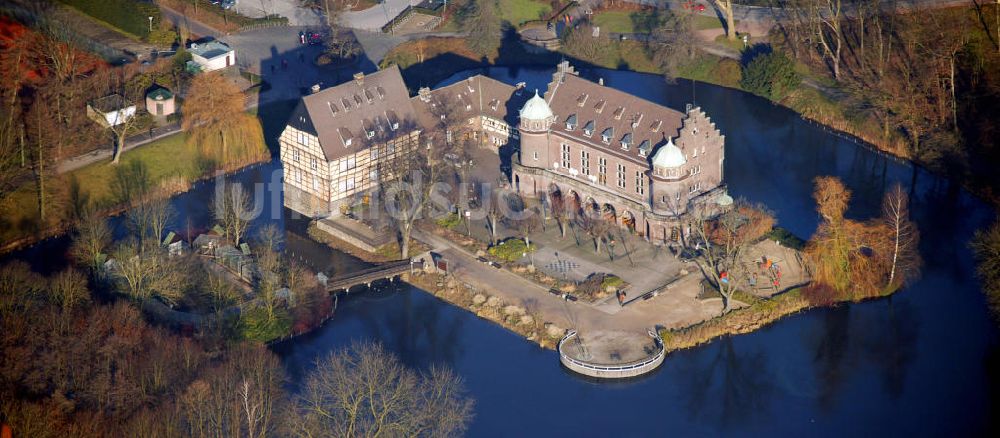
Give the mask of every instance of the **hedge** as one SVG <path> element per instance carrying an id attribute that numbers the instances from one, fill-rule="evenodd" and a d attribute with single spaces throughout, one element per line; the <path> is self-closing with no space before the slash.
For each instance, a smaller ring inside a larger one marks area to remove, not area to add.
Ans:
<path id="1" fill-rule="evenodd" d="M 153 17 L 152 27 L 156 28 L 159 24 L 161 19 L 161 13 L 158 7 L 151 2 L 138 0 L 58 0 L 90 16 L 107 23 L 125 32 L 144 38 L 149 34 L 150 23 L 148 17 Z"/>

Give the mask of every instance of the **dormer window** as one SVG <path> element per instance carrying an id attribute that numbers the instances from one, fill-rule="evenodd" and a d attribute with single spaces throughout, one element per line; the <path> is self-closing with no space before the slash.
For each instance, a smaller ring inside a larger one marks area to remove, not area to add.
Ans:
<path id="1" fill-rule="evenodd" d="M 659 131 L 660 128 L 662 124 L 663 123 L 659 120 L 655 120 L 650 126 L 650 131 L 655 132 Z"/>
<path id="2" fill-rule="evenodd" d="M 357 104 L 359 107 L 362 103 L 362 98 L 358 95 L 354 94 L 356 95 L 353 95 L 354 100 Z"/>
<path id="3" fill-rule="evenodd" d="M 365 98 L 370 105 L 374 102 L 374 97 L 370 90 L 371 89 L 365 89 L 364 92 Z"/>
<path id="4" fill-rule="evenodd" d="M 622 117 L 624 113 L 624 108 L 622 107 L 618 107 L 615 111 L 613 115 L 616 120 L 620 120 Z"/>
<path id="5" fill-rule="evenodd" d="M 375 131 L 374 130 L 371 130 L 367 131 L 367 137 L 368 139 L 372 139 L 375 135 Z"/>
<path id="6" fill-rule="evenodd" d="M 342 98 L 342 103 L 344 107 L 345 111 L 349 111 L 351 109 L 351 105 L 349 100 L 346 98 Z"/>
<path id="7" fill-rule="evenodd" d="M 588 94 L 582 94 L 577 98 L 577 103 L 579 107 L 583 107 L 586 103 L 587 100 L 589 96 Z"/>
<path id="8" fill-rule="evenodd" d="M 604 100 L 600 100 L 594 107 L 594 108 L 597 113 L 601 113 L 603 111 L 606 102 Z"/>
<path id="9" fill-rule="evenodd" d="M 602 141 L 605 143 L 610 143 L 611 139 L 613 135 L 613 128 L 609 128 L 611 127 L 605 129 L 602 133 Z"/>
<path id="10" fill-rule="evenodd" d="M 621 142 L 621 146 L 623 150 L 628 150 L 632 142 L 632 135 L 631 133 L 627 133 L 622 137 Z"/>
<path id="11" fill-rule="evenodd" d="M 566 131 L 570 131 L 574 130 L 577 124 L 577 118 L 576 114 L 573 114 L 566 118 Z"/>
<path id="12" fill-rule="evenodd" d="M 380 99 L 384 99 L 386 95 L 385 89 L 381 87 L 376 87 L 376 92 L 379 96 Z"/>
<path id="13" fill-rule="evenodd" d="M 642 113 L 637 113 L 632 116 L 632 121 L 631 125 L 633 129 L 637 128 L 641 122 L 643 115 Z"/>
<path id="14" fill-rule="evenodd" d="M 647 140 L 643 140 L 643 141 L 639 146 L 639 154 L 644 157 L 648 155 L 650 150 L 650 142 L 647 138 Z"/>
<path id="15" fill-rule="evenodd" d="M 584 135 L 588 137 L 592 136 L 592 135 L 594 131 L 594 122 L 592 121 L 588 121 L 586 125 L 585 125 L 583 129 L 584 131 Z"/>
<path id="16" fill-rule="evenodd" d="M 331 111 L 331 114 L 335 117 L 338 112 L 338 108 L 336 104 L 332 102 L 328 102 L 328 105 Z"/>

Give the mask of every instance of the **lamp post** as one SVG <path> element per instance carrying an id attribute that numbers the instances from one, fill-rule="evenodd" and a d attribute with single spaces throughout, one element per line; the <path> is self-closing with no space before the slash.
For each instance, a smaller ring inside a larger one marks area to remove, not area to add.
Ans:
<path id="1" fill-rule="evenodd" d="M 152 32 L 152 22 L 153 18 L 152 16 L 148 16 L 149 28 L 149 32 Z"/>
<path id="2" fill-rule="evenodd" d="M 470 224 L 471 212 L 467 210 L 464 213 L 465 218 L 467 227 L 467 236 L 471 237 L 471 226 Z"/>

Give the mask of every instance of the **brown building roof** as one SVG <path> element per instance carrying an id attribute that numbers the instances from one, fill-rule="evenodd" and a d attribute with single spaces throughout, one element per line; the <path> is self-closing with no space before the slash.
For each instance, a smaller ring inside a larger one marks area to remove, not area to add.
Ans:
<path id="1" fill-rule="evenodd" d="M 289 124 L 301 130 L 317 135 L 327 160 L 331 161 L 343 156 L 361 151 L 377 142 L 383 142 L 398 135 L 410 133 L 417 120 L 398 67 L 392 66 L 369 75 L 357 74 L 352 80 L 304 97 L 298 108 L 293 112 Z"/>
<path id="2" fill-rule="evenodd" d="M 504 121 L 513 126 L 517 126 L 518 111 L 531 96 L 525 91 L 523 86 L 513 86 L 483 75 L 476 75 L 450 85 L 432 90 L 423 87 L 418 94 L 411 99 L 413 106 L 417 111 L 421 126 L 429 128 L 435 125 L 434 114 L 429 107 L 432 100 L 448 102 L 453 102 L 460 113 L 470 118 L 481 115 Z"/>
<path id="3" fill-rule="evenodd" d="M 549 85 L 545 97 L 557 119 L 550 128 L 552 132 L 586 144 L 592 144 L 611 153 L 644 163 L 648 163 L 648 158 L 659 145 L 665 143 L 665 138 L 677 136 L 684 115 L 680 112 L 640 98 L 630 94 L 583 79 L 571 70 L 565 72 L 561 69 L 554 74 L 554 79 Z M 610 141 L 604 142 L 605 137 Z"/>

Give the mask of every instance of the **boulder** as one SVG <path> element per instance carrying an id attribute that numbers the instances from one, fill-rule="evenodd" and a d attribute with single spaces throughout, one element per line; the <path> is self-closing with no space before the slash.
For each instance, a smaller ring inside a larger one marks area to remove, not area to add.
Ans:
<path id="1" fill-rule="evenodd" d="M 490 296 L 486 301 L 486 306 L 491 307 L 498 307 L 501 305 L 501 301 L 499 297 L 494 296 Z"/>
<path id="2" fill-rule="evenodd" d="M 509 315 L 520 315 L 525 313 L 525 309 L 521 307 L 513 305 L 508 305 L 503 308 L 504 314 Z"/>
<path id="3" fill-rule="evenodd" d="M 487 301 L 486 297 L 482 294 L 476 294 L 473 298 L 473 304 L 476 305 L 480 305 Z"/>

